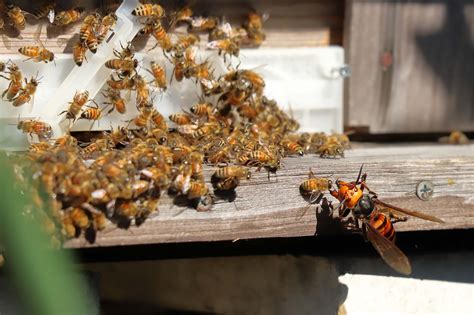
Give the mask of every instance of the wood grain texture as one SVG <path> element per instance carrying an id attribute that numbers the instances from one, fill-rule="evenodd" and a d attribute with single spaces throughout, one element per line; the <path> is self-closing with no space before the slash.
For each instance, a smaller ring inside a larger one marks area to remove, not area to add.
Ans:
<path id="1" fill-rule="evenodd" d="M 234 0 L 218 1 L 195 1 L 193 7 L 196 15 L 209 15 L 222 16 L 234 26 L 239 26 L 244 22 L 246 13 L 253 9 L 269 15 L 269 19 L 263 24 L 268 38 L 261 47 L 299 47 L 303 46 L 310 47 L 333 44 L 338 45 L 342 44 L 342 38 L 344 3 L 342 0 L 332 1 L 297 1 L 281 0 L 275 1 L 261 0 L 246 4 Z M 40 39 L 45 47 L 55 53 L 71 53 L 73 45 L 78 40 L 76 35 L 80 27 L 80 22 L 65 28 L 60 28 L 44 24 L 41 29 Z M 18 48 L 27 45 L 38 45 L 36 38 L 40 25 L 32 18 L 28 18 L 29 23 L 19 39 L 17 32 L 10 30 L 3 33 L 0 42 L 0 54 L 8 54 L 17 53 Z M 139 51 L 153 47 L 156 42 L 152 37 L 137 37 L 134 43 Z M 176 6 L 172 1 L 159 2 L 166 8 L 172 8 Z M 88 1 L 81 1 L 81 5 L 91 9 L 93 5 Z M 203 47 L 207 39 L 203 36 Z M 179 32 L 186 32 L 183 27 Z"/>
<path id="2" fill-rule="evenodd" d="M 369 126 L 372 133 L 415 132 L 444 132 L 455 129 L 470 131 L 474 130 L 474 95 L 472 91 L 472 83 L 474 79 L 474 3 L 462 0 L 441 2 L 385 1 L 374 1 L 352 0 L 347 3 L 347 18 L 345 39 L 348 61 L 352 68 L 352 77 L 348 80 L 347 97 L 348 116 L 345 124 L 352 126 Z M 383 53 L 391 53 L 393 57 L 393 64 L 384 68 L 381 64 Z"/>
<path id="3" fill-rule="evenodd" d="M 355 180 L 361 163 L 368 174 L 367 184 L 379 194 L 380 199 L 393 204 L 422 211 L 439 217 L 445 220 L 446 224 L 438 224 L 413 218 L 405 222 L 396 224 L 397 231 L 474 228 L 474 145 L 460 146 L 428 145 L 424 146 L 383 146 L 371 148 L 361 148 L 349 150 L 345 159 L 323 159 L 313 156 L 285 159 L 285 168 L 269 181 L 265 172 L 254 173 L 252 179 L 244 182 L 237 189 L 237 198 L 235 203 L 219 200 L 210 212 L 197 212 L 193 209 L 172 205 L 168 197 L 163 196 L 158 213 L 138 228 L 132 227 L 127 230 L 118 229 L 112 226 L 98 235 L 96 243 L 92 245 L 86 243 L 84 239 L 74 239 L 64 245 L 71 248 L 95 246 L 108 246 L 157 243 L 227 240 L 257 238 L 305 236 L 324 233 L 338 233 L 337 229 L 332 229 L 334 222 L 323 215 L 315 216 L 315 207 L 311 207 L 303 217 L 297 218 L 301 212 L 308 205 L 299 194 L 299 184 L 306 178 L 310 167 L 320 176 L 327 176 L 349 180 Z M 428 201 L 420 201 L 415 195 L 416 184 L 422 180 L 430 180 L 436 185 L 433 197 Z M 205 176 L 209 179 L 212 168 L 207 168 Z"/>

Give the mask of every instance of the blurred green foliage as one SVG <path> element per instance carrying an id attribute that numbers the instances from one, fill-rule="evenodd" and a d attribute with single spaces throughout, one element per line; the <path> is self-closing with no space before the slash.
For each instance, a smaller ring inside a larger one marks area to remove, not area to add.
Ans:
<path id="1" fill-rule="evenodd" d="M 0 237 L 6 251 L 5 268 L 12 273 L 15 282 L 21 293 L 21 300 L 25 302 L 28 313 L 49 315 L 62 314 L 94 314 L 98 310 L 88 309 L 88 288 L 83 279 L 75 268 L 73 258 L 70 252 L 63 250 L 55 250 L 51 248 L 49 236 L 44 233 L 38 221 L 28 217 L 23 210 L 27 204 L 31 204 L 30 197 L 15 186 L 16 180 L 12 160 L 4 153 L 0 152 Z"/>

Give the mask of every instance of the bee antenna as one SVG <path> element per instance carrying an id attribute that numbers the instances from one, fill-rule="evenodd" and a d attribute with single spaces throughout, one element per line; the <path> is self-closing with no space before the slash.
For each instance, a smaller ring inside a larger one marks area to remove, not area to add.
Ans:
<path id="1" fill-rule="evenodd" d="M 356 182 L 356 184 L 358 184 L 361 177 L 362 171 L 364 164 L 363 162 L 360 168 Z"/>

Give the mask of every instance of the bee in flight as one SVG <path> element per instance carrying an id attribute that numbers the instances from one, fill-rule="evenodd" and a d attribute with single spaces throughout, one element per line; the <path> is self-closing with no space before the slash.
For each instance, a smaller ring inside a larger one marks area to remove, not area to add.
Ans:
<path id="1" fill-rule="evenodd" d="M 398 207 L 379 200 L 377 195 L 374 191 L 370 190 L 366 183 L 367 173 L 361 176 L 363 164 L 355 182 L 346 182 L 339 180 L 334 181 L 338 190 L 330 188 L 330 192 L 332 196 L 339 200 L 340 203 L 337 208 L 339 212 L 339 217 L 342 218 L 352 214 L 355 220 L 356 229 L 361 230 L 366 239 L 369 240 L 385 262 L 396 271 L 407 275 L 411 273 L 411 266 L 407 257 L 395 244 L 395 231 L 392 222 L 407 220 L 399 215 L 401 214 L 412 216 L 438 223 L 444 223 L 444 221 L 436 217 L 419 212 Z"/>

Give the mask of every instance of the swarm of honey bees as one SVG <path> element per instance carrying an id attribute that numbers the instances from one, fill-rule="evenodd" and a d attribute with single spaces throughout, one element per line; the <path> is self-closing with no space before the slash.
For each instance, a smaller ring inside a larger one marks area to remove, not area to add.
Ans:
<path id="1" fill-rule="evenodd" d="M 88 91 L 81 90 L 72 95 L 67 109 L 59 114 L 72 126 L 78 120 L 88 120 L 94 123 L 114 111 L 124 114 L 130 106 L 137 106 L 138 115 L 120 127 L 105 131 L 86 142 L 79 141 L 69 133 L 61 137 L 55 137 L 49 124 L 38 119 L 19 120 L 17 127 L 21 131 L 38 138 L 39 142 L 31 144 L 26 161 L 19 162 L 16 171 L 20 188 L 34 200 L 25 212 L 38 217 L 51 235 L 53 244 L 60 244 L 63 240 L 84 235 L 89 242 L 94 242 L 97 231 L 103 230 L 109 221 L 124 229 L 132 225 L 140 226 L 151 215 L 158 212 L 160 198 L 163 193 L 183 199 L 198 211 L 210 211 L 217 197 L 222 198 L 222 193 L 233 192 L 240 182 L 251 179 L 252 170 L 268 172 L 268 178 L 281 169 L 283 157 L 313 154 L 328 158 L 344 157 L 344 149 L 350 148 L 349 140 L 346 134 L 296 133 L 300 125 L 279 107 L 276 101 L 264 96 L 265 79 L 254 70 L 229 67 L 227 71 L 219 76 L 215 75 L 210 61 L 198 62 L 196 56 L 200 39 L 199 34 L 207 32 L 209 37 L 208 49 L 216 49 L 223 58 L 237 58 L 241 44 L 259 46 L 265 38 L 263 27 L 264 16 L 253 12 L 249 13 L 242 27 L 234 31 L 229 24 L 217 18 L 194 16 L 190 7 L 166 14 L 164 8 L 157 4 L 141 4 L 132 13 L 143 26 L 139 36 L 150 34 L 165 56 L 164 62 L 173 64 L 173 73 L 167 74 L 163 63 L 154 60 L 146 66 L 137 60 L 133 43 L 125 43 L 114 50 L 114 57 L 104 64 L 113 71 L 102 93 L 105 99 L 101 104 L 91 99 Z M 76 22 L 81 23 L 78 40 L 73 50 L 73 58 L 78 67 L 84 63 L 86 51 L 96 52 L 115 24 L 117 17 L 112 12 L 102 16 L 96 12 L 88 14 L 81 7 L 55 13 L 54 7 L 48 7 L 35 14 L 37 18 L 47 17 L 53 25 L 64 26 Z M 200 92 L 200 99 L 188 109 L 164 118 L 153 101 L 157 93 L 165 93 L 169 85 L 184 80 L 193 80 Z M 9 61 L 0 64 L 0 76 L 9 81 L 9 86 L 2 94 L 2 98 L 17 106 L 29 103 L 39 82 L 37 78 L 24 81 L 18 64 Z M 19 51 L 33 61 L 51 62 L 55 55 L 48 55 L 42 48 L 26 47 Z M 208 185 L 203 174 L 203 164 L 217 167 Z M 171 36 L 169 31 L 182 24 L 187 25 L 188 35 Z M 144 68 L 151 76 L 151 80 L 139 74 L 138 68 Z M 33 176 L 28 176 L 27 169 L 31 170 Z M 28 177 L 34 184 L 27 185 Z"/>

